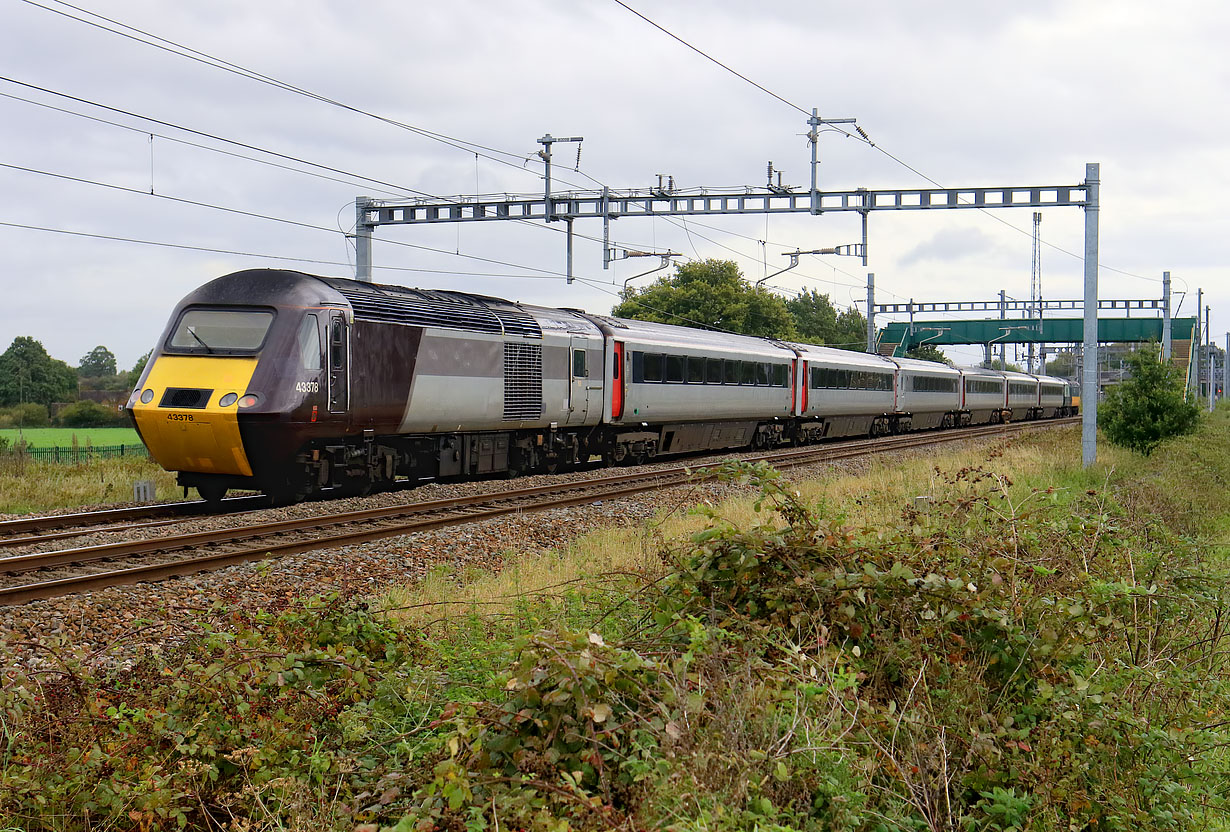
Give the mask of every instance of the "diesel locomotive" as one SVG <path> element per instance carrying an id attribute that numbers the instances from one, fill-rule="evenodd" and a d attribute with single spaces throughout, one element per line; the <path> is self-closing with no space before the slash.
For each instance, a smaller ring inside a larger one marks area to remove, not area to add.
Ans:
<path id="1" fill-rule="evenodd" d="M 1064 379 L 943 365 L 524 304 L 463 292 L 415 289 L 259 268 L 219 277 L 192 292 L 178 304 L 126 407 L 152 458 L 209 501 L 219 501 L 229 489 L 259 490 L 281 501 L 294 501 L 323 490 L 356 495 L 404 481 L 551 472 L 601 458 L 611 464 L 636 463 L 660 456 L 715 449 L 801 444 L 839 436 L 880 434 L 1073 414 L 1072 391 Z"/>

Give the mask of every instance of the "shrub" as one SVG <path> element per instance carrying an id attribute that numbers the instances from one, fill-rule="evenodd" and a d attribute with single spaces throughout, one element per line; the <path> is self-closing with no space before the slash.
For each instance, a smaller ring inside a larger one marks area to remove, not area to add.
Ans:
<path id="1" fill-rule="evenodd" d="M 51 422 L 48 409 L 45 405 L 27 402 L 0 410 L 0 423 L 8 427 L 18 427 L 29 428 L 50 426 Z"/>
<path id="2" fill-rule="evenodd" d="M 118 412 L 101 404 L 87 400 L 81 400 L 68 405 L 61 409 L 57 417 L 58 423 L 64 427 L 109 427 L 123 424 L 123 418 Z"/>
<path id="3" fill-rule="evenodd" d="M 0 747 L 0 815 L 21 829 L 231 829 L 230 820 L 256 811 L 275 822 L 300 814 L 330 820 L 314 828 L 337 828 L 339 805 L 351 797 L 351 775 L 373 771 L 379 763 L 365 729 L 354 726 L 388 690 L 378 680 L 396 676 L 413 646 L 407 637 L 374 618 L 363 605 L 333 599 L 315 600 L 277 615 L 262 614 L 227 631 L 203 624 L 197 631 L 176 633 L 166 658 L 156 654 L 103 669 L 83 656 L 43 648 L 53 661 L 45 668 L 22 671 L 14 665 L 0 671 L 0 721 L 9 743 Z M 53 817 L 65 822 L 39 826 Z"/>
<path id="4" fill-rule="evenodd" d="M 1130 370 L 1130 378 L 1106 391 L 1105 400 L 1098 407 L 1098 424 L 1109 441 L 1148 456 L 1164 439 L 1192 432 L 1199 423 L 1201 408 L 1193 401 L 1185 401 L 1181 372 L 1173 363 L 1162 360 L 1153 345 L 1133 352 L 1126 360 Z"/>
<path id="5" fill-rule="evenodd" d="M 1209 607 L 1224 608 L 1222 578 L 1196 572 L 1192 554 L 1159 530 L 1149 531 L 1148 547 L 1126 514 L 1099 492 L 1022 491 L 991 471 L 969 467 L 946 477 L 945 494 L 925 513 L 908 507 L 895 524 L 849 529 L 841 518 L 809 507 L 769 467 L 735 464 L 718 471 L 725 479 L 747 478 L 760 490 L 764 523 L 736 528 L 713 513 L 648 607 L 645 630 L 619 644 L 593 633 L 554 629 L 522 642 L 501 696 L 447 712 L 450 752 L 396 829 L 485 828 L 496 822 L 523 829 L 654 828 L 690 818 L 680 829 L 968 829 L 1191 829 L 1209 808 L 1225 804 L 1207 770 L 1215 767 L 1224 735 L 1218 718 L 1228 704 L 1218 652 L 1229 638 Z"/>

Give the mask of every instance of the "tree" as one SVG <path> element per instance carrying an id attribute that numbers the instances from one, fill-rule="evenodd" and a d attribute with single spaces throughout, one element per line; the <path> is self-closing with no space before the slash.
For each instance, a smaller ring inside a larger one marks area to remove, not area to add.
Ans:
<path id="1" fill-rule="evenodd" d="M 106 376 L 113 376 L 117 374 L 116 360 L 114 354 L 104 346 L 100 345 L 94 348 L 86 355 L 82 357 L 78 370 L 79 377 L 86 378 L 96 378 Z"/>
<path id="2" fill-rule="evenodd" d="M 1010 362 L 1005 362 L 998 359 L 994 359 L 989 362 L 983 362 L 981 366 L 987 369 L 1020 373 L 1024 371 L 1020 365 Z"/>
<path id="3" fill-rule="evenodd" d="M 866 319 L 854 307 L 839 313 L 827 295 L 814 290 L 809 290 L 784 302 L 794 321 L 799 340 L 808 343 L 833 346 L 849 349 L 858 349 L 866 343 Z"/>
<path id="4" fill-rule="evenodd" d="M 831 345 L 847 349 L 860 350 L 867 346 L 867 320 L 856 308 L 851 307 L 838 314 L 837 325 L 833 340 L 829 342 Z"/>
<path id="5" fill-rule="evenodd" d="M 790 339 L 796 337 L 794 322 L 782 299 L 764 290 L 750 286 L 732 261 L 709 260 L 680 264 L 673 276 L 661 278 L 643 289 L 630 289 L 612 312 L 614 316 L 685 326 L 714 328 L 746 334 Z"/>
<path id="6" fill-rule="evenodd" d="M 108 427 L 120 424 L 120 418 L 115 410 L 92 401 L 85 400 L 73 403 L 61 409 L 57 417 L 58 423 L 65 427 Z"/>
<path id="7" fill-rule="evenodd" d="M 50 357 L 41 343 L 29 336 L 18 336 L 0 357 L 0 406 L 9 406 L 26 402 L 40 403 L 48 406 L 55 402 L 67 401 L 76 397 L 77 385 L 77 373 L 64 362 Z"/>
<path id="8" fill-rule="evenodd" d="M 953 366 L 953 362 L 945 356 L 939 348 L 932 344 L 922 344 L 905 352 L 905 357 L 915 359 L 940 363 Z"/>
<path id="9" fill-rule="evenodd" d="M 43 404 L 29 403 L 19 404 L 0 411 L 0 427 L 15 427 L 20 428 L 45 427 L 51 424 L 48 408 Z"/>
<path id="10" fill-rule="evenodd" d="M 1069 352 L 1064 352 L 1054 356 L 1056 357 L 1046 363 L 1046 374 L 1054 376 L 1073 378 L 1076 376 L 1076 358 L 1075 353 Z"/>
<path id="11" fill-rule="evenodd" d="M 1192 432 L 1199 424 L 1201 408 L 1194 402 L 1185 401 L 1182 373 L 1173 363 L 1162 360 L 1155 344 L 1130 353 L 1124 361 L 1130 371 L 1130 377 L 1109 389 L 1098 409 L 1098 423 L 1109 441 L 1148 456 L 1164 439 Z"/>
<path id="12" fill-rule="evenodd" d="M 152 348 L 140 357 L 129 372 L 130 383 L 129 386 L 135 386 L 146 366 L 152 354 Z"/>

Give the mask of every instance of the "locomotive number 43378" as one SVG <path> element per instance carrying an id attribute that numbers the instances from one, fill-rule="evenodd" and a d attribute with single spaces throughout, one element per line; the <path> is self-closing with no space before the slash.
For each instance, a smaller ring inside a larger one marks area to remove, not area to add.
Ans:
<path id="1" fill-rule="evenodd" d="M 300 381 L 295 383 L 295 389 L 297 392 L 308 393 L 318 393 L 320 390 L 320 385 L 319 381 Z"/>

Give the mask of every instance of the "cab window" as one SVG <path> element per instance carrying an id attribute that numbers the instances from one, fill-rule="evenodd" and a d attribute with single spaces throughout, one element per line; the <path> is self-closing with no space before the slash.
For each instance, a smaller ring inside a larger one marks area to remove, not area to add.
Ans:
<path id="1" fill-rule="evenodd" d="M 173 351 L 206 354 L 231 354 L 256 352 L 262 346 L 274 316 L 273 311 L 227 309 L 189 308 L 182 313 L 167 343 L 168 349 Z"/>
<path id="2" fill-rule="evenodd" d="M 317 315 L 308 313 L 302 320 L 297 337 L 298 350 L 302 369 L 307 370 L 321 370 L 321 355 L 322 353 Z"/>

